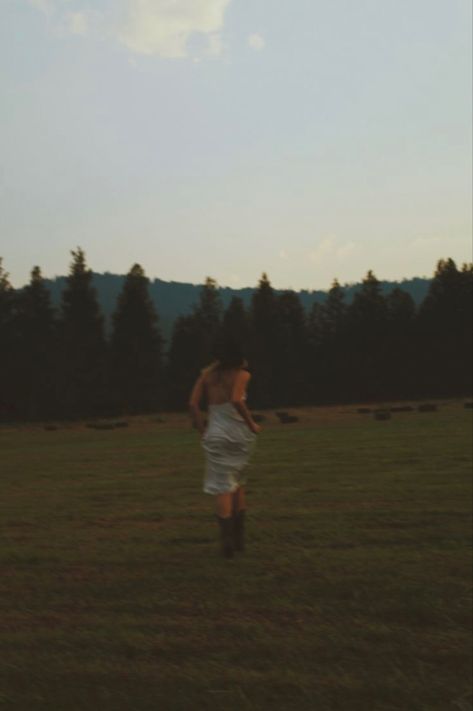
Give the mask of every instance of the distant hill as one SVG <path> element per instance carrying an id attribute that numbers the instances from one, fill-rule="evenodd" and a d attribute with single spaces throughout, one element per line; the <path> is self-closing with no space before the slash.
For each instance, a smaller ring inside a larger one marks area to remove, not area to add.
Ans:
<path id="1" fill-rule="evenodd" d="M 201 285 L 155 279 L 150 281 L 149 292 L 159 314 L 161 328 L 164 336 L 168 342 L 172 332 L 173 324 L 177 317 L 191 312 L 194 305 L 198 302 Z M 110 326 L 111 316 L 115 309 L 117 297 L 122 288 L 125 276 L 108 273 L 101 274 L 93 273 L 93 283 L 97 291 L 99 302 L 107 324 L 107 330 Z M 424 299 L 429 287 L 430 279 L 416 277 L 398 282 L 381 282 L 383 293 L 388 293 L 398 287 L 409 293 L 417 305 Z M 228 287 L 219 287 L 223 305 L 227 307 L 233 296 L 239 296 L 247 306 L 250 302 L 254 288 L 250 287 L 235 289 Z M 322 303 L 326 299 L 327 292 L 322 290 L 304 290 L 297 292 L 305 309 L 309 310 L 314 302 Z M 52 280 L 45 279 L 45 284 L 50 290 L 53 304 L 58 308 L 67 277 L 60 276 Z M 352 300 L 353 296 L 362 284 L 343 285 L 348 303 Z M 274 290 L 279 294 L 284 290 Z"/>

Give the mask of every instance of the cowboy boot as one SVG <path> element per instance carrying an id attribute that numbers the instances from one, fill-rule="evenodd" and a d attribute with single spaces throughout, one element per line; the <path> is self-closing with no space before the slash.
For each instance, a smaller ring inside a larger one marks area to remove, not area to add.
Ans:
<path id="1" fill-rule="evenodd" d="M 224 518 L 217 516 L 220 528 L 221 535 L 222 549 L 223 556 L 226 558 L 233 558 L 234 553 L 233 532 L 233 517 Z"/>
<path id="2" fill-rule="evenodd" d="M 245 510 L 240 510 L 234 514 L 234 525 L 233 529 L 234 535 L 234 547 L 236 551 L 242 552 L 244 549 L 244 532 Z"/>

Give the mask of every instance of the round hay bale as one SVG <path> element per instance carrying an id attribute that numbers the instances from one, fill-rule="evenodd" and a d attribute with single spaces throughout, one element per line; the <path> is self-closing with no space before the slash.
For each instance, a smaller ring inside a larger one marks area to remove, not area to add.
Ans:
<path id="1" fill-rule="evenodd" d="M 417 409 L 418 409 L 419 412 L 434 412 L 438 411 L 438 407 L 436 404 L 430 403 L 424 403 L 419 405 Z"/>
<path id="2" fill-rule="evenodd" d="M 385 410 L 378 410 L 374 412 L 374 418 L 378 421 L 385 421 L 389 420 L 393 417 L 392 416 L 390 412 Z"/>

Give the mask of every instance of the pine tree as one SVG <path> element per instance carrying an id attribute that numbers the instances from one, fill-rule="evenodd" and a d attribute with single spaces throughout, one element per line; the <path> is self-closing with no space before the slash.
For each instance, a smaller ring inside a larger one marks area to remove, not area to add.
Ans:
<path id="1" fill-rule="evenodd" d="M 249 318 L 242 299 L 238 297 L 233 296 L 224 314 L 223 318 L 222 331 L 224 336 L 232 338 L 241 344 L 244 353 L 248 353 L 250 334 L 250 327 Z"/>
<path id="2" fill-rule="evenodd" d="M 418 375 L 422 394 L 440 397 L 459 396 L 467 394 L 471 389 L 471 339 L 472 317 L 471 288 L 471 267 L 465 264 L 460 272 L 452 258 L 439 261 L 427 295 L 419 311 L 418 347 L 421 355 Z"/>
<path id="3" fill-rule="evenodd" d="M 347 308 L 344 291 L 337 279 L 334 279 L 326 300 L 320 307 L 320 340 L 318 352 L 318 361 L 315 365 L 319 372 L 319 387 L 318 400 L 326 403 L 343 401 L 351 398 L 351 388 L 348 376 L 349 347 L 346 328 L 347 316 Z"/>
<path id="4" fill-rule="evenodd" d="M 17 320 L 18 342 L 18 365 L 21 370 L 20 402 L 22 417 L 29 419 L 48 418 L 55 415 L 57 392 L 56 374 L 57 358 L 57 326 L 54 309 L 51 304 L 50 291 L 46 288 L 39 266 L 32 268 L 30 282 L 18 295 L 18 313 Z"/>
<path id="5" fill-rule="evenodd" d="M 325 401 L 324 396 L 327 381 L 323 358 L 324 339 L 323 312 L 323 305 L 318 302 L 314 302 L 309 312 L 307 320 L 307 330 L 309 357 L 307 384 L 308 392 L 308 397 L 311 404 L 320 404 Z"/>
<path id="6" fill-rule="evenodd" d="M 385 394 L 389 375 L 387 371 L 386 351 L 387 315 L 386 303 L 381 290 L 381 284 L 370 269 L 362 283 L 361 289 L 356 293 L 347 315 L 351 353 L 349 364 L 350 381 L 353 387 L 351 399 L 360 400 L 378 400 L 383 398 Z"/>
<path id="7" fill-rule="evenodd" d="M 166 399 L 167 407 L 176 411 L 185 409 L 189 400 L 191 389 L 202 367 L 202 360 L 196 347 L 200 337 L 199 325 L 194 313 L 177 318 L 174 324 L 167 361 L 166 376 Z"/>
<path id="8" fill-rule="evenodd" d="M 174 325 L 168 357 L 167 375 L 168 391 L 167 401 L 170 407 L 178 410 L 186 407 L 192 387 L 201 370 L 213 360 L 215 344 L 221 334 L 223 309 L 217 283 L 212 278 L 208 277 L 201 289 L 198 303 L 191 314 L 183 316 L 177 319 Z"/>
<path id="9" fill-rule="evenodd" d="M 309 346 L 306 316 L 298 295 L 292 291 L 285 291 L 277 298 L 277 346 L 274 356 L 274 373 L 277 385 L 277 391 L 274 396 L 279 404 L 284 406 L 302 404 L 308 401 L 309 388 L 308 383 L 311 374 L 309 370 Z"/>
<path id="10" fill-rule="evenodd" d="M 143 269 L 139 264 L 135 264 L 127 275 L 121 292 L 118 298 L 117 307 L 112 319 L 113 324 L 110 347 L 111 379 L 114 406 L 124 413 L 150 412 L 161 407 L 164 399 L 163 366 L 163 341 L 158 325 L 158 316 L 148 292 L 149 281 Z"/>
<path id="11" fill-rule="evenodd" d="M 387 317 L 386 348 L 387 390 L 386 394 L 389 399 L 405 399 L 411 397 L 415 397 L 417 388 L 416 377 L 415 319 L 416 313 L 414 301 L 408 293 L 399 288 L 395 288 L 386 298 Z"/>
<path id="12" fill-rule="evenodd" d="M 18 416 L 18 391 L 21 376 L 16 361 L 17 340 L 16 335 L 16 293 L 9 280 L 9 274 L 3 269 L 3 260 L 0 256 L 0 419 L 12 419 Z"/>
<path id="13" fill-rule="evenodd" d="M 62 314 L 60 325 L 61 386 L 62 410 L 65 416 L 74 417 L 102 414 L 106 408 L 105 371 L 106 344 L 104 333 L 104 320 L 99 308 L 96 292 L 92 285 L 93 272 L 87 268 L 85 254 L 79 247 L 76 251 L 72 251 L 72 260 L 61 302 Z"/>
<path id="14" fill-rule="evenodd" d="M 251 391 L 251 400 L 259 407 L 268 407 L 278 403 L 278 386 L 275 366 L 277 358 L 278 338 L 278 320 L 276 296 L 267 276 L 264 272 L 253 295 L 250 310 L 251 333 L 250 368 L 253 373 L 253 379 Z"/>
<path id="15" fill-rule="evenodd" d="M 216 341 L 221 333 L 222 317 L 223 309 L 217 283 L 214 279 L 208 276 L 201 290 L 198 304 L 194 311 L 194 317 L 196 321 L 196 328 L 198 335 L 195 347 L 197 352 L 199 367 L 204 367 L 215 357 L 213 352 Z"/>

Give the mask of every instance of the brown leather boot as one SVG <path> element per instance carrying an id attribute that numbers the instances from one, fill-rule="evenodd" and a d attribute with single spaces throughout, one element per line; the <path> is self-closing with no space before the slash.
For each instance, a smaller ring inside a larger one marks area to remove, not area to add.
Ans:
<path id="1" fill-rule="evenodd" d="M 226 558 L 233 558 L 234 552 L 234 542 L 233 538 L 234 526 L 233 517 L 224 518 L 217 516 L 220 528 L 221 535 L 222 549 L 223 556 Z"/>
<path id="2" fill-rule="evenodd" d="M 241 510 L 234 514 L 234 525 L 233 529 L 234 539 L 234 547 L 236 551 L 241 552 L 244 550 L 244 531 L 245 511 Z"/>

